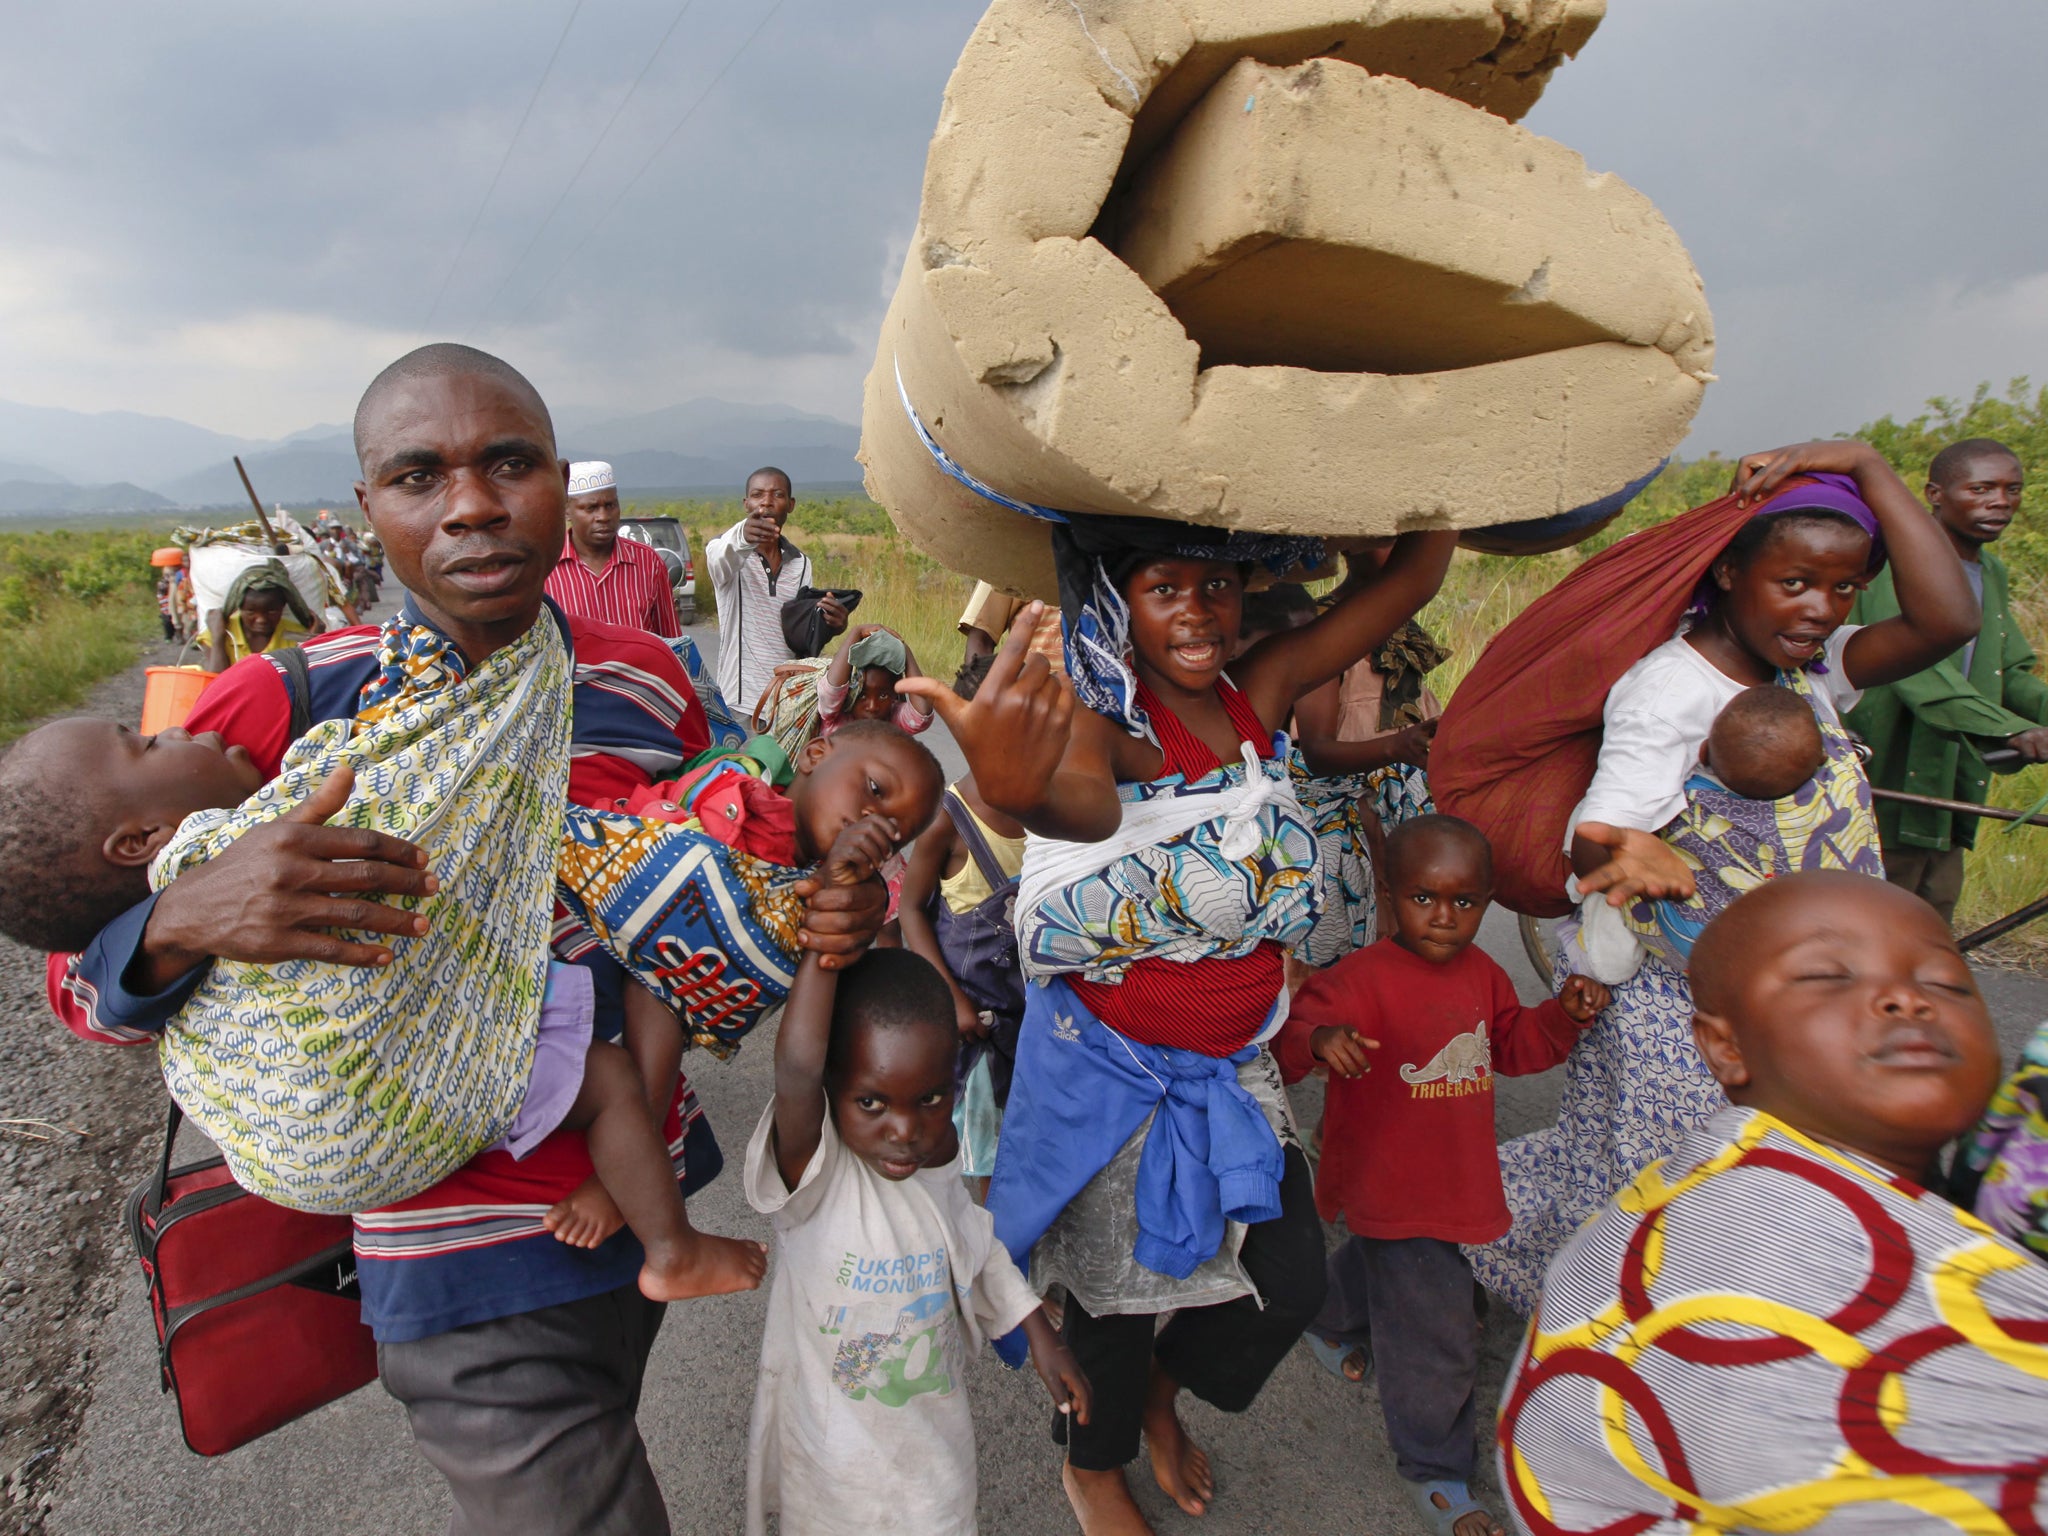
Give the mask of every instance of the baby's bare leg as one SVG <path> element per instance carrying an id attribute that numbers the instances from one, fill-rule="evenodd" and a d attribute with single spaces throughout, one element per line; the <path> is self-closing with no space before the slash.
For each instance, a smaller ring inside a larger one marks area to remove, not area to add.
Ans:
<path id="1" fill-rule="evenodd" d="M 624 1048 L 610 1042 L 594 1041 L 588 1051 L 583 1083 L 563 1126 L 585 1130 L 596 1175 L 648 1254 L 639 1281 L 643 1294 L 661 1301 L 756 1288 L 765 1274 L 766 1250 L 760 1243 L 703 1235 L 691 1228 L 667 1150 L 648 1115 L 641 1076 Z"/>
<path id="2" fill-rule="evenodd" d="M 683 1045 L 681 1028 L 674 1012 L 639 984 L 626 987 L 623 1043 L 643 1079 L 651 1121 L 658 1129 L 664 1124 L 675 1091 Z M 617 1233 L 625 1219 L 600 1180 L 593 1175 L 548 1211 L 542 1225 L 562 1243 L 593 1249 Z"/>

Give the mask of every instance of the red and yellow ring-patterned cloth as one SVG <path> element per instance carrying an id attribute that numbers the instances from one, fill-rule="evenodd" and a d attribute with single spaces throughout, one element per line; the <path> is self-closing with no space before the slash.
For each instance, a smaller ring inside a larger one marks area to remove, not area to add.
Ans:
<path id="1" fill-rule="evenodd" d="M 1503 1402 L 1499 1436 L 1502 1481 L 1518 1528 L 1535 1536 L 1695 1532 L 2042 1533 L 2048 1513 L 2048 1268 L 1949 1202 L 1817 1142 L 1759 1111 L 1728 1109 L 1694 1132 L 1673 1156 L 1643 1171 L 1555 1259 Z"/>

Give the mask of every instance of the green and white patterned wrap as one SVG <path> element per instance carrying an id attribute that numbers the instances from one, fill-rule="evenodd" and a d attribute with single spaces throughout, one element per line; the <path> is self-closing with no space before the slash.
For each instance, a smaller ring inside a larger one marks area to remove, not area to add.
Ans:
<path id="1" fill-rule="evenodd" d="M 467 674 L 424 641 L 432 632 L 386 626 L 384 702 L 352 719 L 325 721 L 288 750 L 277 778 L 238 808 L 190 816 L 150 869 L 155 889 L 301 803 L 337 764 L 355 768 L 355 790 L 332 824 L 370 828 L 420 843 L 440 886 L 432 897 L 397 901 L 432 919 L 426 935 L 389 940 L 395 961 L 380 971 L 307 960 L 260 966 L 219 960 L 164 1033 L 160 1058 L 171 1095 L 221 1150 L 237 1183 L 266 1199 L 301 1210 L 343 1214 L 384 1206 L 425 1189 L 504 1137 L 526 1094 L 538 1030 L 570 754 L 571 661 L 559 625 L 548 617 Z"/>

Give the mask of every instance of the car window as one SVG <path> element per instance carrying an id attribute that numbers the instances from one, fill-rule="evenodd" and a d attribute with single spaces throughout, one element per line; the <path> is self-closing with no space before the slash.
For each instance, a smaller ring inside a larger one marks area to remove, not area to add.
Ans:
<path id="1" fill-rule="evenodd" d="M 682 553 L 687 551 L 679 523 L 673 519 L 662 518 L 658 519 L 622 519 L 621 532 L 644 543 Z"/>

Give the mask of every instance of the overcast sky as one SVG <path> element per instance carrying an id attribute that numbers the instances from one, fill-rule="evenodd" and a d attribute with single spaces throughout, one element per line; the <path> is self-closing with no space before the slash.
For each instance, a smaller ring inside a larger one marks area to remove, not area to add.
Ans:
<path id="1" fill-rule="evenodd" d="M 86 410 L 146 410 L 253 437 L 345 420 L 369 375 L 418 340 L 460 336 L 525 366 L 560 412 L 652 409 L 699 395 L 785 403 L 850 419 L 915 212 L 923 155 L 948 71 L 981 8 L 980 0 L 694 0 L 606 0 L 357 0 L 347 5 L 107 0 L 93 5 L 12 6 L 0 70 L 0 398 Z M 2048 380 L 2048 204 L 2038 83 L 2048 52 L 2048 4 L 2017 0 L 1612 0 L 1608 20 L 1527 121 L 1650 195 L 1693 251 L 1718 323 L 1719 373 L 1686 451 L 1729 450 L 1839 430 L 2016 372 Z M 574 7 L 574 22 L 495 191 L 483 197 Z"/>

